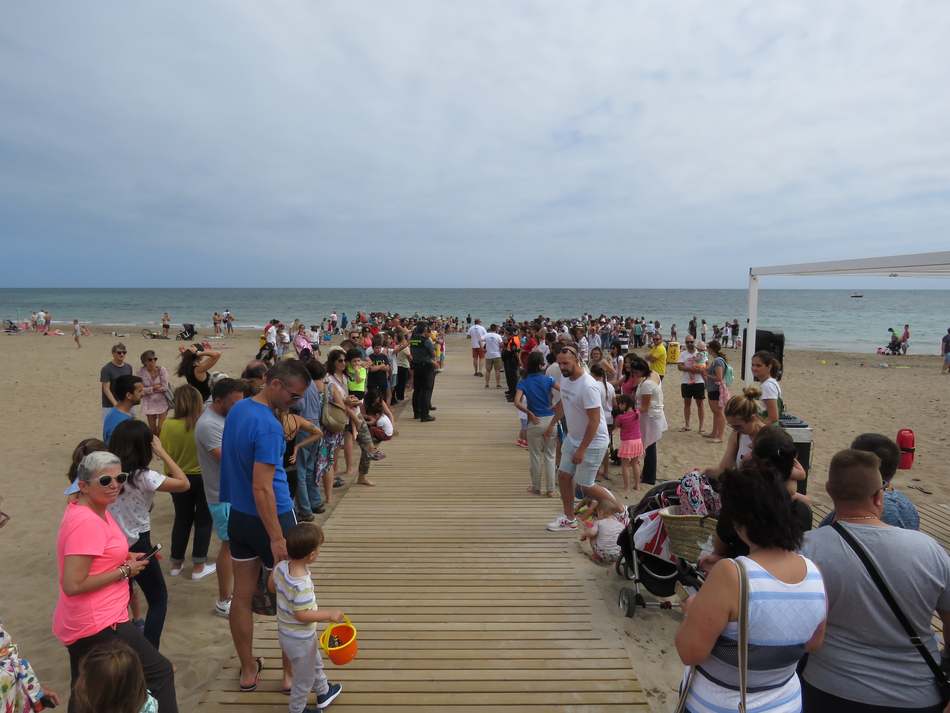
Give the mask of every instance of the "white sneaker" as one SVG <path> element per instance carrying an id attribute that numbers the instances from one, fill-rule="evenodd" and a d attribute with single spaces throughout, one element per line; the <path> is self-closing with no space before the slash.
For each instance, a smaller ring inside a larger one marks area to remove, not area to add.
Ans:
<path id="1" fill-rule="evenodd" d="M 197 572 L 192 571 L 191 578 L 193 580 L 200 580 L 216 572 L 216 563 L 206 563 L 201 571 Z"/>
<path id="2" fill-rule="evenodd" d="M 231 603 L 231 599 L 221 601 L 217 601 L 215 605 L 215 614 L 220 617 L 224 618 L 228 618 L 230 613 Z"/>
<path id="3" fill-rule="evenodd" d="M 576 530 L 578 526 L 577 519 L 569 519 L 562 515 L 547 524 L 546 530 L 554 532 L 559 531 L 571 531 Z"/>

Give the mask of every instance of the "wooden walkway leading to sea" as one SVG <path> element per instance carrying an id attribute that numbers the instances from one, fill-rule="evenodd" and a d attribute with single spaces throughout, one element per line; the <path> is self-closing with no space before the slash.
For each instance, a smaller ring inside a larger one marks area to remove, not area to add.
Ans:
<path id="1" fill-rule="evenodd" d="M 435 423 L 412 422 L 410 409 L 397 426 L 400 436 L 385 446 L 389 458 L 372 466 L 377 488 L 352 487 L 324 524 L 327 540 L 313 571 L 320 606 L 344 609 L 359 629 L 358 659 L 341 668 L 324 659 L 330 680 L 343 682 L 344 691 L 331 708 L 348 711 L 513 713 L 517 711 L 647 711 L 646 698 L 633 672 L 631 660 L 597 590 L 582 572 L 576 533 L 547 533 L 543 527 L 557 512 L 557 500 L 526 496 L 526 457 L 514 444 L 518 420 L 500 392 L 472 376 L 468 359 L 459 352 L 437 378 Z M 202 697 L 202 713 L 285 712 L 288 698 L 280 693 L 280 653 L 274 620 L 262 617 L 255 626 L 255 654 L 265 657 L 265 669 L 257 692 L 239 693 L 237 659 L 232 657 Z"/>

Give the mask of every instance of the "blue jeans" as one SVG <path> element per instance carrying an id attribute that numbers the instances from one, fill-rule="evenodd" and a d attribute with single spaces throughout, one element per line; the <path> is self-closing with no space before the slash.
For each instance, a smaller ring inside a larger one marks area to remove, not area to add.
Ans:
<path id="1" fill-rule="evenodd" d="M 319 442 L 298 450 L 296 471 L 298 482 L 295 497 L 295 504 L 298 514 L 307 514 L 312 512 L 322 504 L 322 499 L 316 479 L 316 470 Z"/>

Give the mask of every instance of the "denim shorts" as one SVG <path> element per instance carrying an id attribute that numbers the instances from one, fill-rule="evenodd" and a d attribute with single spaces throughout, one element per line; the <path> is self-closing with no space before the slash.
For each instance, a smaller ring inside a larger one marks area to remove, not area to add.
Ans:
<path id="1" fill-rule="evenodd" d="M 558 470 L 573 476 L 573 481 L 576 485 L 589 487 L 594 484 L 597 472 L 607 451 L 607 446 L 588 447 L 580 464 L 574 464 L 572 460 L 576 447 L 568 437 L 562 442 L 561 458 Z"/>
<path id="2" fill-rule="evenodd" d="M 230 512 L 230 503 L 219 502 L 213 504 L 209 503 L 208 507 L 212 517 L 214 530 L 221 542 L 229 542 L 228 529 L 228 524 Z"/>

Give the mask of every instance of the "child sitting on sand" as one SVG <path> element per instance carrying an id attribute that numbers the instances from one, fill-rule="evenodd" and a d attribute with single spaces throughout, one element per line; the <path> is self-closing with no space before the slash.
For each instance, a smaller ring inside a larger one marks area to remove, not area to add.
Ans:
<path id="1" fill-rule="evenodd" d="M 584 522 L 584 528 L 580 539 L 589 541 L 591 546 L 591 559 L 598 563 L 609 563 L 614 562 L 620 557 L 621 551 L 617 541 L 620 534 L 625 528 L 624 520 L 620 516 L 623 511 L 623 507 L 613 500 L 605 500 L 598 503 L 594 512 L 594 521 L 589 523 Z"/>
<path id="2" fill-rule="evenodd" d="M 634 397 L 629 394 L 620 394 L 615 397 L 615 402 L 618 412 L 614 419 L 615 428 L 619 429 L 621 443 L 618 453 L 621 463 L 621 470 L 624 486 L 625 497 L 629 492 L 632 477 L 634 490 L 639 490 L 642 457 L 644 453 L 644 449 L 641 438 L 639 419 L 639 412 L 637 411 Z"/>
<path id="3" fill-rule="evenodd" d="M 317 524 L 301 523 L 292 528 L 286 535 L 287 552 L 290 559 L 278 562 L 270 576 L 267 588 L 277 596 L 277 625 L 281 650 L 292 663 L 293 683 L 290 692 L 289 713 L 301 713 L 315 710 L 306 706 L 310 690 L 316 693 L 316 710 L 322 710 L 328 707 L 342 691 L 342 683 L 329 683 L 324 672 L 316 628 L 318 622 L 344 622 L 344 613 L 339 610 L 319 610 L 309 567 L 317 558 L 324 536 L 322 529 Z"/>

